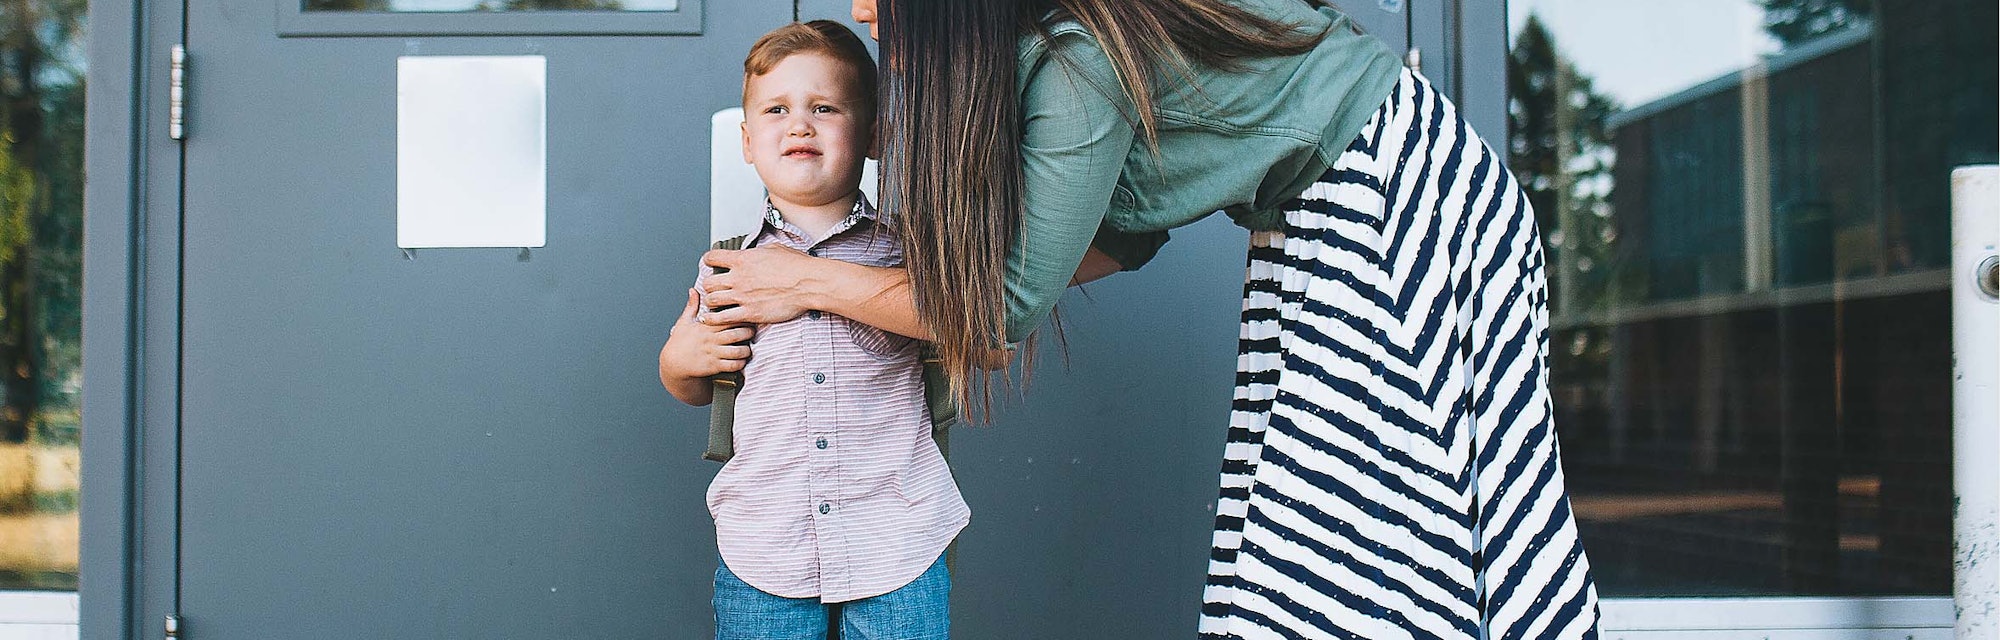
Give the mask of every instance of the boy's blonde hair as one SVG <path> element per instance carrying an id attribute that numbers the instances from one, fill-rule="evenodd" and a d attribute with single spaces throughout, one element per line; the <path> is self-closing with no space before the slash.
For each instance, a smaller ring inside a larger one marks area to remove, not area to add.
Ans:
<path id="1" fill-rule="evenodd" d="M 877 71 L 875 63 L 862 41 L 846 26 L 831 20 L 816 20 L 804 23 L 791 23 L 767 33 L 753 44 L 744 62 L 744 77 L 746 89 L 751 78 L 768 73 L 781 62 L 791 56 L 810 53 L 824 55 L 850 67 L 858 85 L 857 89 L 871 115 L 875 112 L 877 101 Z"/>

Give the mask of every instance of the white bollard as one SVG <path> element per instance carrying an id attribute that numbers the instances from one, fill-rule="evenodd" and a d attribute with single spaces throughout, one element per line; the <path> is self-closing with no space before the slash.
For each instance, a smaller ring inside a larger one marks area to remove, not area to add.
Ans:
<path id="1" fill-rule="evenodd" d="M 739 107 L 720 110 L 711 116 L 711 205 L 709 243 L 757 231 L 762 219 L 765 191 L 753 167 L 743 160 L 741 124 L 745 121 L 743 110 Z"/>
<path id="2" fill-rule="evenodd" d="M 2000 165 L 1961 167 L 1952 173 L 1952 298 L 1954 342 L 1954 569 L 1955 637 L 1961 639 L 2000 640 L 2000 299 L 1992 289 L 2000 287 L 2000 243 Z"/>

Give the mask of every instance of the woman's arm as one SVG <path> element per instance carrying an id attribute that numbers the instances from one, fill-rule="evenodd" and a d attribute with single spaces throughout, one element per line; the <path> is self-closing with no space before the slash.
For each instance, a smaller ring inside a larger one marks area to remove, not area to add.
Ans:
<path id="1" fill-rule="evenodd" d="M 1130 109 L 1103 50 L 1084 33 L 1062 33 L 1048 43 L 1049 50 L 1026 62 L 1022 70 L 1022 163 L 1023 197 L 1021 229 L 1009 252 L 1005 273 L 1007 341 L 1021 341 L 1044 322 L 1067 287 L 1135 264 L 1122 265 L 1092 245 L 1101 236 L 1115 241 L 1125 237 L 1108 229 L 1104 222 L 1119 180 L 1135 144 L 1135 129 L 1126 116 Z"/>
<path id="2" fill-rule="evenodd" d="M 874 267 L 810 256 L 789 247 L 770 245 L 739 251 L 713 250 L 704 255 L 703 263 L 719 271 L 704 278 L 700 284 L 711 307 L 736 306 L 702 315 L 702 322 L 714 325 L 749 324 L 770 324 L 787 321 L 812 310 L 833 313 L 886 331 L 918 339 L 929 339 L 931 334 L 917 316 L 905 269 L 893 267 Z"/>
<path id="3" fill-rule="evenodd" d="M 812 257 L 786 247 L 774 245 L 741 251 L 715 250 L 704 256 L 703 263 L 726 272 L 710 275 L 702 283 L 712 306 L 738 305 L 731 309 L 703 314 L 702 321 L 711 325 L 764 324 L 786 321 L 813 309 L 831 313 L 886 331 L 918 339 L 930 339 L 931 333 L 918 317 L 906 270 L 899 268 L 872 267 L 828 259 Z M 1120 264 L 1101 251 L 1090 249 L 1072 277 L 1071 286 L 1095 281 L 1123 269 Z"/>
<path id="4" fill-rule="evenodd" d="M 838 270 L 852 270 L 851 274 L 830 273 L 821 286 L 808 288 L 808 304 L 813 308 L 893 333 L 921 340 L 931 340 L 932 333 L 919 316 L 911 290 L 908 271 L 900 267 L 871 267 L 842 263 Z"/>

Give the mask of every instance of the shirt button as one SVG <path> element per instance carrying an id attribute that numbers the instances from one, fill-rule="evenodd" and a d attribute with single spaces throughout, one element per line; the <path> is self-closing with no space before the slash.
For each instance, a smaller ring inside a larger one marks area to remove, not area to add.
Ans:
<path id="1" fill-rule="evenodd" d="M 825 438 L 821 437 L 816 440 L 815 445 L 817 449 L 825 450 L 828 446 L 828 442 Z"/>
<path id="2" fill-rule="evenodd" d="M 808 313 L 808 317 L 813 320 L 817 320 L 821 318 L 822 314 L 819 310 L 809 310 Z"/>
<path id="3" fill-rule="evenodd" d="M 825 374 L 821 373 L 815 373 L 811 376 L 815 384 L 823 384 L 826 380 Z"/>
<path id="4" fill-rule="evenodd" d="M 819 513 L 823 515 L 830 513 L 830 503 L 821 503 L 818 509 Z"/>
<path id="5" fill-rule="evenodd" d="M 816 247 L 807 250 L 809 256 L 817 257 L 820 256 L 820 249 Z"/>

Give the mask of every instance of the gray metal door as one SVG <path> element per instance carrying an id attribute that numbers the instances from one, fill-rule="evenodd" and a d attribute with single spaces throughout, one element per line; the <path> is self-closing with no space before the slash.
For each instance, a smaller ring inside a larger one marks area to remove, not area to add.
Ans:
<path id="1" fill-rule="evenodd" d="M 715 467 L 699 460 L 706 412 L 680 406 L 658 387 L 653 362 L 706 240 L 708 115 L 738 100 L 740 55 L 758 34 L 792 17 L 790 2 L 701 2 L 697 34 L 670 35 L 638 14 L 590 15 L 563 23 L 569 35 L 530 35 L 508 16 L 416 14 L 327 17 L 300 13 L 297 0 L 218 0 L 188 3 L 185 38 L 192 58 L 185 163 L 178 608 L 187 638 L 698 638 L 709 634 L 714 542 L 701 495 Z M 1150 638 L 1189 636 L 1197 619 L 1230 394 L 1246 234 L 1219 219 L 1185 230 L 1147 271 L 1117 277 L 1065 301 L 1069 364 L 1049 353 L 1028 396 L 989 427 L 962 429 L 954 439 L 954 468 L 976 515 L 958 545 L 954 623 L 961 637 Z M 396 249 L 397 57 L 440 54 L 545 55 L 547 67 L 547 246 L 537 249 Z M 1398 3 L 1355 7 L 1366 28 L 1404 47 L 1409 24 Z M 812 0 L 805 13 L 845 17 L 844 3 Z"/>
<path id="2" fill-rule="evenodd" d="M 701 35 L 439 36 L 493 29 L 489 15 L 308 15 L 288 28 L 315 28 L 312 18 L 366 18 L 368 23 L 330 25 L 362 36 L 281 36 L 300 0 L 222 0 L 189 4 L 186 41 L 192 57 L 186 166 L 180 610 L 191 638 L 697 637 L 706 632 L 714 552 L 701 497 L 712 466 L 698 460 L 705 413 L 679 406 L 658 387 L 653 361 L 706 241 L 707 114 L 738 100 L 741 74 L 734 58 L 762 31 L 790 19 L 790 7 L 777 2 L 707 2 Z M 419 250 L 409 259 L 396 247 L 397 57 L 409 54 L 539 54 L 547 60 L 548 245 L 525 255 L 518 249 Z M 588 16 L 575 30 L 659 29 L 637 13 Z"/>

